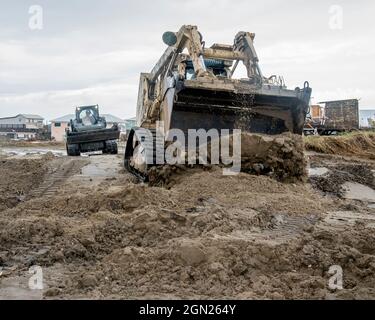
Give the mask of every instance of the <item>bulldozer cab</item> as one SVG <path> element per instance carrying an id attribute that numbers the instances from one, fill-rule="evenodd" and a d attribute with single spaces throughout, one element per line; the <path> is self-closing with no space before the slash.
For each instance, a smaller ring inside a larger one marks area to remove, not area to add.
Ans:
<path id="1" fill-rule="evenodd" d="M 72 131 L 79 132 L 85 131 L 102 129 L 106 128 L 106 123 L 105 118 L 99 116 L 99 109 L 98 105 L 93 105 L 91 106 L 82 106 L 76 108 L 76 118 L 73 120 L 71 120 L 71 125 Z"/>
<path id="2" fill-rule="evenodd" d="M 98 123 L 99 115 L 98 107 L 97 105 L 95 106 L 91 106 L 77 107 L 76 110 L 76 119 L 78 123 L 82 123 L 84 125 L 94 125 Z"/>
<path id="3" fill-rule="evenodd" d="M 233 65 L 233 61 L 228 60 L 208 59 L 204 59 L 204 63 L 208 71 L 218 78 L 228 78 L 229 74 L 229 68 Z M 196 79 L 195 72 L 192 60 L 188 60 L 185 62 L 186 66 L 185 79 L 190 80 Z"/>

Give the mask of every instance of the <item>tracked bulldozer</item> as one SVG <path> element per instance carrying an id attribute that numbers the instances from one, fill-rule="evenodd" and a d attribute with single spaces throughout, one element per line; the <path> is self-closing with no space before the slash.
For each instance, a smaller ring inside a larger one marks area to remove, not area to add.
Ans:
<path id="1" fill-rule="evenodd" d="M 301 135 L 309 105 L 311 89 L 306 81 L 302 88 L 286 89 L 283 78 L 275 76 L 265 77 L 261 71 L 257 54 L 254 47 L 255 34 L 247 32 L 238 32 L 232 44 L 214 44 L 208 48 L 196 26 L 183 25 L 178 32 L 167 32 L 163 34 L 163 41 L 168 47 L 150 73 L 141 73 L 140 78 L 137 107 L 137 126 L 130 131 L 126 146 L 124 163 L 127 170 L 147 181 L 149 170 L 155 166 L 156 150 L 158 146 L 167 147 L 167 142 L 156 139 L 157 122 L 163 121 L 163 129 L 166 134 L 171 129 L 179 129 L 186 133 L 191 129 L 230 129 L 237 129 L 254 134 L 271 136 L 288 132 Z M 240 62 L 246 67 L 246 78 L 235 79 L 233 75 Z M 153 132 L 153 141 L 145 139 L 145 130 Z M 151 156 L 153 161 L 145 161 Z"/>

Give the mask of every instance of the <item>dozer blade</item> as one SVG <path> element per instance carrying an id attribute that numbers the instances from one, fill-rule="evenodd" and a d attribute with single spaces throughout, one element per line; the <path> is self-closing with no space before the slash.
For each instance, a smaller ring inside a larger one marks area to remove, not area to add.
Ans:
<path id="1" fill-rule="evenodd" d="M 115 140 L 119 139 L 120 132 L 117 127 L 112 128 L 102 129 L 101 129 L 83 132 L 71 132 L 67 135 L 66 139 L 68 144 L 76 144 L 85 143 L 96 142 L 100 141 Z"/>
<path id="2" fill-rule="evenodd" d="M 308 102 L 304 101 L 303 96 L 304 92 L 302 89 L 301 94 L 295 94 L 275 95 L 256 93 L 236 93 L 228 91 L 220 91 L 191 88 L 185 88 L 175 94 L 170 128 L 178 128 L 185 131 L 189 129 L 198 129 L 202 128 L 208 130 L 213 128 L 218 130 L 225 129 L 240 129 L 247 132 L 268 134 L 272 135 L 286 132 L 290 132 L 298 134 L 302 133 L 304 121 L 308 108 Z"/>

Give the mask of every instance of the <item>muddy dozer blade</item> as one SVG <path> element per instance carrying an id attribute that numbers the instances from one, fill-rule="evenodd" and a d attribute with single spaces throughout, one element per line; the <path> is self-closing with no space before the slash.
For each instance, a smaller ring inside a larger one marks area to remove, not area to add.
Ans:
<path id="1" fill-rule="evenodd" d="M 208 130 L 214 128 L 219 130 L 224 129 L 240 129 L 248 132 L 270 134 L 279 134 L 285 132 L 302 133 L 304 121 L 308 107 L 306 102 L 302 100 L 297 94 L 292 93 L 275 95 L 256 93 L 251 94 L 243 93 L 236 93 L 229 91 L 220 91 L 190 88 L 185 88 L 176 93 L 171 118 L 171 128 L 178 128 L 183 130 L 192 129 L 198 129 L 202 128 Z"/>
<path id="2" fill-rule="evenodd" d="M 82 132 L 72 132 L 68 133 L 66 138 L 68 144 L 74 144 L 87 143 L 101 141 L 111 140 L 115 140 L 119 139 L 120 132 L 117 127 L 112 128 L 102 129 L 97 130 Z"/>

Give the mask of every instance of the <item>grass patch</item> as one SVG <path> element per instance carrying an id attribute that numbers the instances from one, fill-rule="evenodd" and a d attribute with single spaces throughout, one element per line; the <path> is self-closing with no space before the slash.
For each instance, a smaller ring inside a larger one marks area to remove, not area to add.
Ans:
<path id="1" fill-rule="evenodd" d="M 360 131 L 343 134 L 338 136 L 310 136 L 304 137 L 305 150 L 313 151 L 321 153 L 343 155 L 355 156 L 362 157 L 370 159 L 375 159 L 375 132 L 371 131 Z"/>

